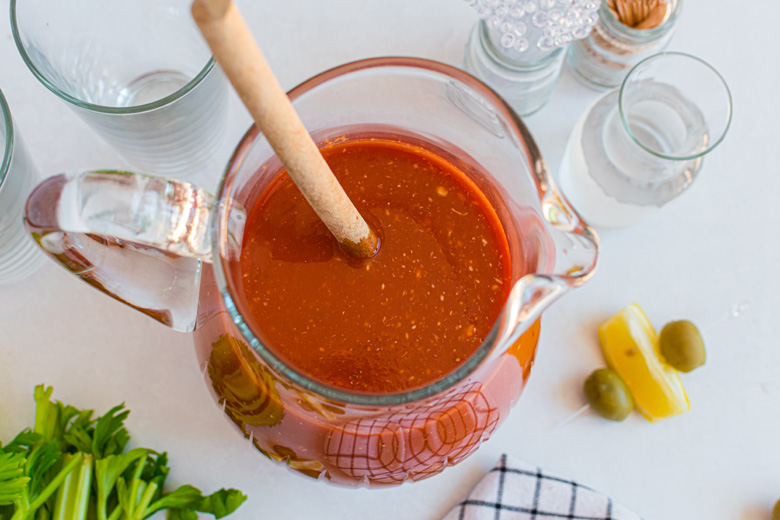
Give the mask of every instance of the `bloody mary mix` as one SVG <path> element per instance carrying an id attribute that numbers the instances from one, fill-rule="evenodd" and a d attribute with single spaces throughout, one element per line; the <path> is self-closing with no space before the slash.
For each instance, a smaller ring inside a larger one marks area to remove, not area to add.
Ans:
<path id="1" fill-rule="evenodd" d="M 375 397 L 427 387 L 448 375 L 467 361 L 484 342 L 501 311 L 527 257 L 515 244 L 511 260 L 507 237 L 517 242 L 517 228 L 506 232 L 492 204 L 466 174 L 447 160 L 410 140 L 350 137 L 322 149 L 323 155 L 359 211 L 380 236 L 379 253 L 367 260 L 357 260 L 345 254 L 282 169 L 273 174 L 269 163 L 260 170 L 246 197 L 248 212 L 239 258 L 230 261 L 229 270 L 241 315 L 265 347 L 304 377 L 336 388 Z M 358 406 L 311 392 L 273 370 L 234 332 L 231 315 L 213 307 L 215 286 L 208 267 L 204 271 L 197 341 L 201 362 L 215 396 L 246 438 L 265 455 L 309 476 L 345 485 L 385 485 L 426 478 L 466 458 L 495 430 L 519 396 L 532 364 L 539 331 L 538 321 L 503 353 L 498 351 L 465 378 L 437 394 L 396 406 Z M 536 228 L 531 216 L 521 215 L 531 231 Z"/>
<path id="2" fill-rule="evenodd" d="M 241 280 L 252 323 L 266 346 L 302 373 L 328 384 L 355 391 L 376 393 L 397 392 L 419 387 L 447 375 L 468 359 L 485 339 L 505 303 L 510 286 L 507 243 L 499 220 L 486 198 L 461 171 L 443 159 L 409 143 L 359 139 L 323 148 L 323 156 L 356 206 L 381 238 L 380 251 L 371 259 L 359 261 L 346 255 L 285 172 L 278 176 L 265 191 L 249 214 L 241 255 Z"/>

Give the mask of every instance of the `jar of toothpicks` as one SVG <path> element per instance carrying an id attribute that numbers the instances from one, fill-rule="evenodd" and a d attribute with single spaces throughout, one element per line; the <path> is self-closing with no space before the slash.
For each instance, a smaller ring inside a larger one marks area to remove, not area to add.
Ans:
<path id="1" fill-rule="evenodd" d="M 567 63 L 577 76 L 588 85 L 597 89 L 606 89 L 618 87 L 633 66 L 645 58 L 662 51 L 668 44 L 672 36 L 681 11 L 682 0 L 602 0 L 598 21 L 587 38 L 573 42 L 569 47 L 567 55 Z"/>

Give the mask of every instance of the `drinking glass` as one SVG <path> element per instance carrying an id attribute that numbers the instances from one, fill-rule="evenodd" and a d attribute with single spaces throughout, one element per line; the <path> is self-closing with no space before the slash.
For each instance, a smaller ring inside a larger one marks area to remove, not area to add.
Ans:
<path id="1" fill-rule="evenodd" d="M 622 227 L 632 225 L 650 216 L 689 187 L 699 173 L 703 158 L 724 139 L 730 124 L 732 112 L 731 96 L 726 82 L 714 68 L 702 60 L 686 54 L 669 52 L 654 55 L 637 64 L 626 77 L 621 87 L 599 97 L 580 118 L 570 137 L 560 171 L 560 185 L 577 211 L 592 225 L 604 227 Z"/>
<path id="2" fill-rule="evenodd" d="M 25 199 L 37 181 L 37 174 L 21 140 L 19 132 L 15 129 L 9 108 L 1 90 L 0 92 L 0 142 L 4 143 L 4 149 L 0 163 L 0 284 L 14 283 L 33 273 L 42 263 L 45 258 L 38 249 L 32 239 L 28 237 L 22 221 Z"/>
<path id="3" fill-rule="evenodd" d="M 226 81 L 190 16 L 189 0 L 72 0 L 65 2 L 54 0 L 10 0 L 12 31 L 19 52 L 32 73 L 50 90 L 68 103 L 75 112 L 131 163 L 144 171 L 181 176 L 203 169 L 212 161 L 221 142 L 227 105 Z"/>

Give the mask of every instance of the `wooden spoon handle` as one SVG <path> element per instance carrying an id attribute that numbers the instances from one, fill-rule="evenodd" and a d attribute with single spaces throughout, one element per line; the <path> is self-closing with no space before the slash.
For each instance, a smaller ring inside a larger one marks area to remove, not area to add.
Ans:
<path id="1" fill-rule="evenodd" d="M 359 213 L 331 171 L 276 78 L 234 3 L 230 0 L 193 0 L 192 14 L 215 57 L 257 125 L 308 202 L 335 237 L 350 254 L 359 257 L 369 257 L 375 253 L 378 243 L 377 237 Z"/>

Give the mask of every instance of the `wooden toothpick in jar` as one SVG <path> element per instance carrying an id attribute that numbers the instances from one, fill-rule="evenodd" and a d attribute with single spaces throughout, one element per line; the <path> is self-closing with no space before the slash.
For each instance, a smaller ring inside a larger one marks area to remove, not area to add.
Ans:
<path id="1" fill-rule="evenodd" d="M 567 62 L 578 78 L 591 87 L 602 90 L 618 87 L 633 66 L 642 60 L 665 49 L 672 36 L 681 11 L 682 0 L 603 0 L 599 13 L 599 19 L 587 38 L 573 42 L 568 49 Z"/>

